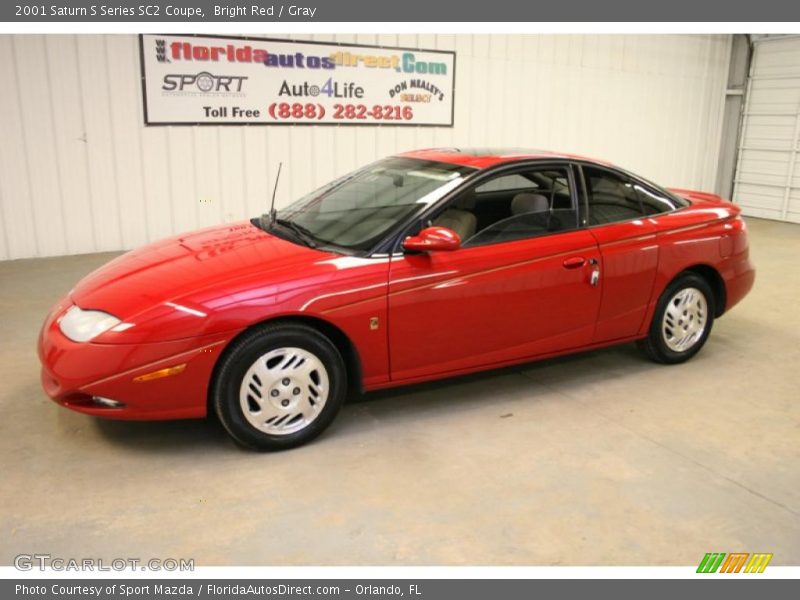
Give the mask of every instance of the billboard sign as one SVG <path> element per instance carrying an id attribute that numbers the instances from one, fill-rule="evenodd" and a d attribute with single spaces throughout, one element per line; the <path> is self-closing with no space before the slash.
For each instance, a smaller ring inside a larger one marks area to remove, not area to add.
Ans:
<path id="1" fill-rule="evenodd" d="M 183 35 L 140 35 L 140 48 L 145 124 L 150 125 L 263 125 L 274 124 L 444 126 L 453 126 L 455 52 L 250 38 Z"/>

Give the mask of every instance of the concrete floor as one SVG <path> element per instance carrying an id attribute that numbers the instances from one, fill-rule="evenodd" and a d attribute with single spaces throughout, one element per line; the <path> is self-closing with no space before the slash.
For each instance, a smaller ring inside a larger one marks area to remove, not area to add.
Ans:
<path id="1" fill-rule="evenodd" d="M 347 405 L 326 435 L 311 446 L 279 454 L 256 454 L 237 449 L 214 420 L 159 423 L 128 423 L 97 420 L 56 407 L 40 391 L 34 343 L 48 307 L 80 277 L 111 258 L 109 254 L 0 263 L 0 473 L 0 564 L 9 564 L 17 553 L 45 552 L 64 557 L 194 558 L 197 565 L 373 564 L 694 565 L 709 551 L 774 552 L 773 564 L 800 564 L 800 268 L 800 226 L 751 220 L 751 248 L 759 272 L 754 292 L 739 306 L 717 323 L 707 347 L 690 363 L 670 368 L 649 363 L 630 345 L 446 382 L 375 394 Z"/>

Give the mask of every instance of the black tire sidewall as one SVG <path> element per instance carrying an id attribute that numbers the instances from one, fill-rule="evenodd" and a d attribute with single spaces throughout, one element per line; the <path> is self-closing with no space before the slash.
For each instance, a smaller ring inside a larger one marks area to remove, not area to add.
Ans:
<path id="1" fill-rule="evenodd" d="M 221 359 L 213 384 L 212 403 L 218 417 L 230 435 L 242 445 L 259 450 L 277 450 L 293 448 L 311 441 L 329 426 L 343 404 L 347 389 L 347 375 L 344 362 L 337 348 L 322 334 L 313 328 L 303 325 L 286 324 L 268 326 L 254 330 L 232 344 Z M 323 364 L 327 372 L 330 387 L 327 401 L 320 415 L 307 427 L 287 435 L 272 435 L 257 429 L 248 422 L 241 409 L 239 395 L 240 386 L 247 370 L 261 355 L 280 347 L 298 347 L 313 353 Z"/>
<path id="2" fill-rule="evenodd" d="M 683 362 L 691 358 L 701 350 L 709 336 L 714 322 L 715 306 L 716 299 L 710 286 L 704 278 L 694 273 L 684 273 L 669 284 L 662 294 L 657 305 L 651 325 L 649 335 L 649 343 L 660 361 L 669 364 L 675 364 Z M 708 311 L 706 327 L 701 338 L 689 349 L 683 352 L 677 352 L 669 348 L 664 340 L 661 325 L 669 301 L 682 289 L 692 287 L 701 291 L 705 297 Z"/>

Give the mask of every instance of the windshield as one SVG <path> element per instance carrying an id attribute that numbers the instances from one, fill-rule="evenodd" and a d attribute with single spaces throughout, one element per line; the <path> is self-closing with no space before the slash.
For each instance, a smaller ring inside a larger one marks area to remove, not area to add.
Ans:
<path id="1" fill-rule="evenodd" d="M 398 157 L 391 157 L 377 162 L 343 177 L 305 196 L 277 213 L 277 224 L 308 238 L 313 245 L 322 246 L 328 244 L 354 250 L 367 250 L 383 238 L 393 227 L 420 210 L 434 202 L 459 185 L 474 169 L 458 165 Z"/>

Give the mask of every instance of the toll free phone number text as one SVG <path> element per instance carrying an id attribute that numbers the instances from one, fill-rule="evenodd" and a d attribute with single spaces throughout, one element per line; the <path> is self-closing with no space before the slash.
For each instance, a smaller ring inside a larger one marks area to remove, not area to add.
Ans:
<path id="1" fill-rule="evenodd" d="M 386 121 L 408 121 L 413 119 L 413 108 L 409 106 L 404 106 L 385 104 L 378 104 L 371 106 L 360 104 L 337 104 L 333 105 L 332 116 L 333 120 L 363 120 Z M 270 105 L 268 111 L 271 118 L 275 120 L 321 120 L 328 114 L 324 105 L 315 103 L 297 103 L 275 102 Z"/>

